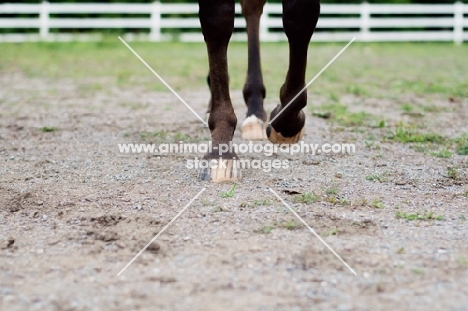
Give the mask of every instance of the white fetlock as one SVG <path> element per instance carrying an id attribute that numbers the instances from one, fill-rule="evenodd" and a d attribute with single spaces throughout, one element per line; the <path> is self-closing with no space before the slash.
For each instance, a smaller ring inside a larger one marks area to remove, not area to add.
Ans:
<path id="1" fill-rule="evenodd" d="M 267 138 L 266 135 L 266 123 L 262 120 L 258 118 L 254 115 L 247 117 L 244 121 L 242 125 L 241 131 L 242 133 L 242 139 L 251 141 L 252 140 L 263 140 Z"/>

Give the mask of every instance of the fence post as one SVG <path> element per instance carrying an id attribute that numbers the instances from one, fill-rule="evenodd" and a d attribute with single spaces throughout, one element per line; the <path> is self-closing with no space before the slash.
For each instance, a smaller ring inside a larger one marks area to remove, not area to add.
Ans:
<path id="1" fill-rule="evenodd" d="M 361 23 L 361 27 L 360 32 L 361 30 L 361 36 L 360 40 L 363 41 L 368 41 L 369 39 L 369 30 L 370 14 L 369 5 L 366 1 L 361 4 L 361 17 L 360 15 Z"/>
<path id="2" fill-rule="evenodd" d="M 268 40 L 269 34 L 268 26 L 269 12 L 269 4 L 267 3 L 265 3 L 263 10 L 263 14 L 262 14 L 260 19 L 259 34 L 260 41 L 264 41 Z"/>
<path id="3" fill-rule="evenodd" d="M 48 37 L 49 33 L 49 2 L 45 1 L 43 1 L 41 5 L 40 14 L 39 19 L 40 17 L 40 35 L 41 39 L 45 39 Z"/>
<path id="4" fill-rule="evenodd" d="M 151 7 L 151 20 L 150 39 L 152 41 L 161 41 L 161 3 L 158 1 L 156 1 L 152 3 Z"/>
<path id="5" fill-rule="evenodd" d="M 454 3 L 454 31 L 453 29 L 454 35 L 454 43 L 459 44 L 463 43 L 463 30 L 464 12 L 463 3 L 461 2 L 458 2 Z"/>

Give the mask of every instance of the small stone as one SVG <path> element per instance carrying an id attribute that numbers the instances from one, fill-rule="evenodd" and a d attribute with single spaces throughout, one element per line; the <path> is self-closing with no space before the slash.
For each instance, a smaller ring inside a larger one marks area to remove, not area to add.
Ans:
<path id="1" fill-rule="evenodd" d="M 150 244 L 147 248 L 148 251 L 152 253 L 157 253 L 161 248 L 160 244 L 158 242 L 154 241 L 154 242 Z"/>
<path id="2" fill-rule="evenodd" d="M 43 221 L 45 221 L 49 218 L 48 217 L 47 215 L 43 215 L 42 218 Z"/>

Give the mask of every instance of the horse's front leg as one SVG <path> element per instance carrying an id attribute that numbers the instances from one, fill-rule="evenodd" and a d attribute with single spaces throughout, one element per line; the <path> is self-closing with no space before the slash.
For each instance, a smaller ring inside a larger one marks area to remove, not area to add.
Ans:
<path id="1" fill-rule="evenodd" d="M 289 66 L 285 81 L 280 90 L 280 104 L 271 112 L 270 119 L 274 121 L 267 128 L 267 136 L 272 143 L 289 144 L 295 143 L 301 139 L 304 131 L 305 115 L 302 109 L 307 105 L 307 95 L 306 91 L 302 92 L 281 114 L 280 112 L 300 91 L 305 85 L 305 76 L 307 61 L 307 53 L 310 40 L 315 29 L 320 11 L 320 5 L 319 0 L 283 0 L 283 27 L 289 43 Z"/>
<path id="2" fill-rule="evenodd" d="M 209 116 L 208 122 L 211 133 L 212 145 L 212 151 L 207 153 L 203 158 L 209 161 L 209 167 L 200 169 L 199 178 L 205 180 L 217 182 L 236 180 L 241 178 L 240 170 L 236 165 L 237 155 L 226 148 L 232 140 L 236 126 L 237 120 L 231 101 L 229 91 L 227 52 L 228 44 L 234 28 L 235 4 L 234 0 L 199 0 L 199 16 L 204 37 L 206 43 L 209 61 L 209 70 L 211 97 L 211 112 Z"/>

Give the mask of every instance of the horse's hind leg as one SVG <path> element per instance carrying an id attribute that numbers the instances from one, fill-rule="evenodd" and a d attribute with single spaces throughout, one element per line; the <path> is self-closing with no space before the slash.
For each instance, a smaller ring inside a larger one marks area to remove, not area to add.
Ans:
<path id="1" fill-rule="evenodd" d="M 260 18 L 263 12 L 263 6 L 267 0 L 241 0 L 242 12 L 247 24 L 248 46 L 248 67 L 246 81 L 243 90 L 243 94 L 245 102 L 248 108 L 246 118 L 242 125 L 242 138 L 248 140 L 261 140 L 266 138 L 265 131 L 265 127 L 267 115 L 263 107 L 263 103 L 265 96 L 265 88 L 261 69 L 259 31 Z"/>
<path id="2" fill-rule="evenodd" d="M 208 122 L 211 133 L 212 145 L 212 151 L 207 153 L 203 158 L 210 161 L 210 167 L 204 168 L 199 172 L 199 178 L 216 182 L 235 180 L 240 178 L 240 171 L 233 160 L 238 158 L 234 152 L 225 151 L 224 147 L 229 145 L 231 141 L 236 127 L 237 121 L 231 102 L 229 91 L 228 74 L 227 51 L 228 44 L 234 28 L 234 0 L 199 0 L 199 14 L 202 30 L 207 47 L 209 62 L 209 73 L 211 96 L 211 111 Z"/>
<path id="3" fill-rule="evenodd" d="M 289 67 L 285 81 L 280 91 L 280 104 L 271 112 L 270 119 L 274 121 L 267 129 L 267 135 L 270 141 L 274 143 L 287 144 L 295 143 L 301 139 L 304 129 L 305 119 L 305 115 L 302 109 L 307 105 L 307 95 L 306 91 L 302 92 L 288 107 L 285 111 L 280 114 L 279 113 L 299 92 L 305 85 L 305 76 L 307 61 L 307 56 L 308 46 L 316 25 L 320 11 L 320 5 L 319 0 L 283 0 L 283 26 L 289 42 Z"/>

